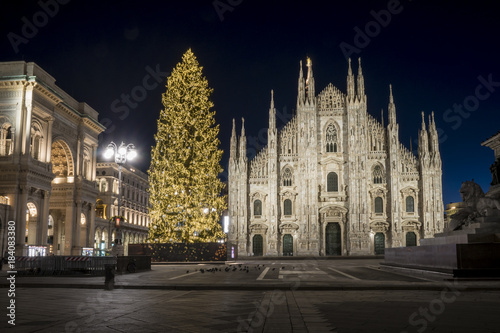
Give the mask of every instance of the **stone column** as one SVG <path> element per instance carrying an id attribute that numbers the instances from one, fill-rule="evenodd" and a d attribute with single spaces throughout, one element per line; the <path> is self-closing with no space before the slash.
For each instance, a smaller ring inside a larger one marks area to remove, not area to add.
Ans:
<path id="1" fill-rule="evenodd" d="M 94 203 L 90 203 L 89 206 L 90 206 L 89 219 L 89 226 L 88 224 L 89 235 L 87 238 L 89 242 L 89 247 L 94 247 L 95 233 L 95 207 L 96 206 Z"/>
<path id="2" fill-rule="evenodd" d="M 61 233 L 64 235 L 64 243 L 61 247 L 62 255 L 71 255 L 72 253 L 73 236 L 74 230 L 74 225 L 75 213 L 76 209 L 75 204 L 73 200 L 66 200 L 66 211 L 64 219 L 64 232 Z"/>
<path id="3" fill-rule="evenodd" d="M 82 227 L 81 223 L 82 201 L 80 200 L 75 200 L 74 204 L 75 208 L 73 214 L 73 218 L 72 225 L 73 225 L 71 245 L 71 255 L 81 255 L 81 231 Z"/>
<path id="4" fill-rule="evenodd" d="M 96 180 L 96 176 L 97 158 L 97 145 L 92 145 L 92 157 L 91 164 L 92 162 L 91 169 L 91 180 L 94 181 Z"/>
<path id="5" fill-rule="evenodd" d="M 25 115 L 23 130 L 24 134 L 22 152 L 27 155 L 31 154 L 30 153 L 31 132 L 32 114 L 33 92 L 34 84 L 28 83 L 26 87 L 25 96 L 25 110 L 24 117 Z"/>
<path id="6" fill-rule="evenodd" d="M 47 119 L 48 126 L 47 131 L 46 150 L 45 161 L 48 163 L 52 162 L 51 161 L 51 155 L 52 135 L 52 131 L 54 119 L 55 118 L 51 117 Z"/>
<path id="7" fill-rule="evenodd" d="M 14 142 L 14 155 L 17 157 L 21 155 L 23 151 L 23 141 L 24 143 L 23 136 L 23 129 L 24 107 L 24 99 L 22 102 L 17 104 L 16 109 L 16 121 L 15 126 L 11 126 L 16 128 L 15 132 L 11 127 L 12 138 Z"/>
<path id="8" fill-rule="evenodd" d="M 50 194 L 48 191 L 42 190 L 41 193 L 41 200 L 40 211 L 38 215 L 39 217 L 37 228 L 37 232 L 36 243 L 38 245 L 47 245 L 48 218 L 49 212 L 49 200 Z"/>
<path id="9" fill-rule="evenodd" d="M 25 233 L 27 224 L 26 217 L 27 202 L 29 187 L 25 185 L 21 185 L 18 190 L 17 197 L 15 203 L 16 210 L 15 213 L 14 220 L 16 223 L 16 256 L 23 256 L 27 255 L 27 250 L 25 246 Z"/>

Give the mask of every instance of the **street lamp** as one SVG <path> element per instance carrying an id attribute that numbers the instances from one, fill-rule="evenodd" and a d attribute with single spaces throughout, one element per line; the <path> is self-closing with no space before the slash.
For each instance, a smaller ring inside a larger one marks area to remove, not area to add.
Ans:
<path id="1" fill-rule="evenodd" d="M 128 161 L 134 159 L 137 155 L 134 144 L 126 144 L 122 142 L 119 147 L 112 141 L 107 147 L 104 156 L 107 160 L 108 159 L 114 156 L 115 162 L 118 166 L 119 170 L 119 178 L 118 201 L 118 216 L 122 216 L 121 211 L 121 185 L 122 179 L 121 175 L 122 165 Z M 115 245 L 121 244 L 122 242 L 121 232 L 119 229 L 120 225 L 118 224 L 116 225 L 117 231 L 117 241 Z"/>

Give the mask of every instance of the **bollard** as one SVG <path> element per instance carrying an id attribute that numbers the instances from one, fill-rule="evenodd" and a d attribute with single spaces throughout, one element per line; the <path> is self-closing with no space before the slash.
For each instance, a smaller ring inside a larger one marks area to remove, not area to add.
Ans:
<path id="1" fill-rule="evenodd" d="M 114 264 L 106 264 L 105 267 L 105 280 L 104 287 L 105 285 L 105 290 L 113 290 L 114 288 L 115 271 Z"/>

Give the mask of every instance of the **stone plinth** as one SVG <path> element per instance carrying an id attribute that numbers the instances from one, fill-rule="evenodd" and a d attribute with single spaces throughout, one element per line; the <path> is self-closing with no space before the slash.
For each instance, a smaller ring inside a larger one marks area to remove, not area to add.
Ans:
<path id="1" fill-rule="evenodd" d="M 452 274 L 457 277 L 476 276 L 500 276 L 500 223 L 486 222 L 479 218 L 477 223 L 472 224 L 462 230 L 452 231 L 436 234 L 434 238 L 420 240 L 420 246 L 399 248 L 386 248 L 385 253 L 385 265 L 434 271 Z"/>

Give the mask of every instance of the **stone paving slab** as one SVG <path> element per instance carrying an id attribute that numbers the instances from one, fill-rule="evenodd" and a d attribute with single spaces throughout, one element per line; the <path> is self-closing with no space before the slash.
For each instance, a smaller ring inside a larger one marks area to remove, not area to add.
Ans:
<path id="1" fill-rule="evenodd" d="M 500 292 L 460 292 L 443 303 L 441 292 L 431 291 L 284 291 L 186 291 L 164 290 L 132 290 L 90 291 L 83 293 L 77 289 L 54 289 L 20 288 L 16 296 L 17 308 L 15 330 L 10 329 L 3 320 L 0 326 L 3 332 L 27 332 L 339 332 L 463 332 L 486 333 L 499 332 L 500 320 L 498 313 L 500 302 Z M 5 298 L 1 298 L 0 307 L 4 310 Z"/>

